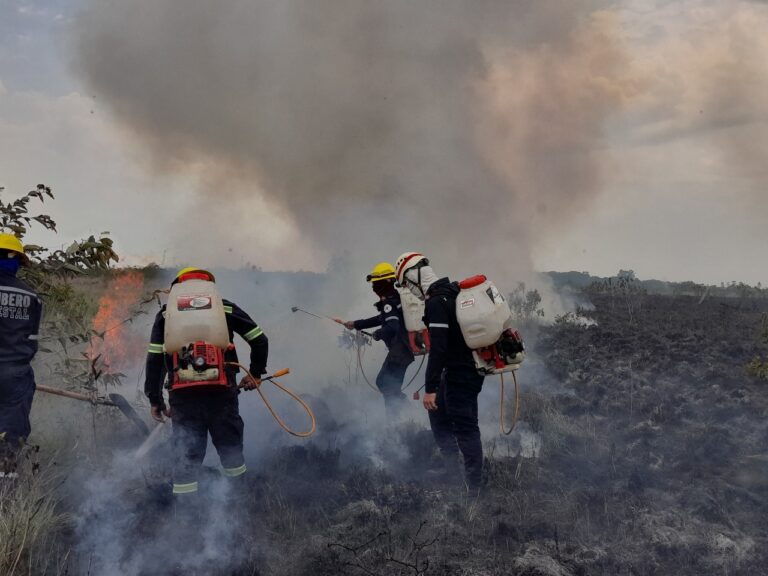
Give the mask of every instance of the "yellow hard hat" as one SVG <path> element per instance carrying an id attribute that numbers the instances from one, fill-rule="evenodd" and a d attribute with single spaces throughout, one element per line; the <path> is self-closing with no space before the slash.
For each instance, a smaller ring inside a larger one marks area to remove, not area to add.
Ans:
<path id="1" fill-rule="evenodd" d="M 215 282 L 215 276 L 208 271 L 200 268 L 194 267 L 187 267 L 180 270 L 177 274 L 173 282 L 173 284 L 180 282 L 183 276 L 194 274 L 199 274 L 208 276 L 212 282 Z"/>
<path id="2" fill-rule="evenodd" d="M 381 262 L 374 266 L 371 272 L 366 278 L 368 282 L 374 282 L 383 280 L 394 279 L 396 276 L 394 267 L 389 262 Z"/>
<path id="3" fill-rule="evenodd" d="M 24 248 L 21 242 L 15 235 L 7 233 L 0 233 L 0 250 L 15 252 L 20 255 L 20 259 L 22 263 L 27 264 L 29 261 L 24 251 Z"/>

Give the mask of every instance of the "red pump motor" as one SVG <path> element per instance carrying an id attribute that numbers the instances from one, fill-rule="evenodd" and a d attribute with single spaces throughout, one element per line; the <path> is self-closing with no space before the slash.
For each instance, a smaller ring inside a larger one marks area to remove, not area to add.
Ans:
<path id="1" fill-rule="evenodd" d="M 182 348 L 181 353 L 173 353 L 173 375 L 171 389 L 175 390 L 198 386 L 229 385 L 225 368 L 224 351 L 214 345 L 199 340 Z"/>

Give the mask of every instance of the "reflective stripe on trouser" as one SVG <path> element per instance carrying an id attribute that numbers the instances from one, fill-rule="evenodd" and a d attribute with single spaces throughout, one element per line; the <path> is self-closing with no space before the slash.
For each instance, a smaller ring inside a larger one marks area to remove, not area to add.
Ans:
<path id="1" fill-rule="evenodd" d="M 198 491 L 198 483 L 196 480 L 195 482 L 185 483 L 173 483 L 173 494 L 176 495 L 195 493 Z"/>
<path id="2" fill-rule="evenodd" d="M 172 411 L 172 431 L 174 458 L 173 480 L 175 484 L 186 484 L 198 481 L 199 471 L 205 456 L 209 433 L 221 460 L 222 467 L 226 470 L 235 471 L 244 466 L 243 449 L 243 422 L 239 414 L 237 390 L 227 388 L 220 390 L 186 390 L 171 392 L 169 400 Z"/>
<path id="3" fill-rule="evenodd" d="M 246 472 L 247 468 L 245 464 L 242 464 L 241 466 L 230 468 L 223 468 L 222 472 L 224 476 L 232 478 L 240 476 Z"/>

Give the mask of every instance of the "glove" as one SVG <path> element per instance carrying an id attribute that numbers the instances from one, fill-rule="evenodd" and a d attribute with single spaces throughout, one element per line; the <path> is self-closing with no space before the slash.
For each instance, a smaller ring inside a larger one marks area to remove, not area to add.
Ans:
<path id="1" fill-rule="evenodd" d="M 255 376 L 252 378 L 247 375 L 240 381 L 240 387 L 246 390 L 251 390 L 257 388 L 261 385 L 261 379 Z"/>
<path id="2" fill-rule="evenodd" d="M 377 330 L 373 332 L 372 337 L 375 341 L 380 341 L 382 338 L 382 331 L 381 329 L 377 329 Z"/>
<path id="3" fill-rule="evenodd" d="M 163 415 L 170 418 L 171 414 L 170 410 L 166 408 L 165 404 L 156 404 L 151 406 L 151 417 L 155 420 L 159 422 L 164 422 Z"/>

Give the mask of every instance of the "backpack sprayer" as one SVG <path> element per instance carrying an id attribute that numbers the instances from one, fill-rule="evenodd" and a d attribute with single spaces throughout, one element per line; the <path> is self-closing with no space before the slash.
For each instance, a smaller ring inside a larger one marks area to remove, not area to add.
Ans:
<path id="1" fill-rule="evenodd" d="M 190 279 L 173 285 L 169 294 L 165 326 L 165 352 L 172 356 L 172 373 L 170 377 L 170 389 L 175 390 L 204 386 L 209 387 L 230 386 L 226 367 L 231 366 L 243 369 L 252 381 L 258 381 L 246 367 L 236 362 L 225 361 L 225 351 L 235 349 L 229 338 L 229 331 L 222 299 L 214 282 L 202 279 Z M 273 380 L 289 373 L 289 369 L 284 369 L 260 380 L 271 382 L 300 404 L 312 421 L 308 432 L 297 432 L 289 428 L 276 413 L 258 385 L 256 388 L 269 411 L 281 427 L 288 433 L 298 437 L 308 437 L 316 431 L 316 420 L 311 408 L 297 395 L 286 387 Z"/>
<path id="2" fill-rule="evenodd" d="M 511 328 L 511 312 L 504 298 L 493 283 L 482 274 L 466 279 L 458 283 L 460 290 L 456 300 L 456 316 L 467 346 L 471 349 L 478 372 L 485 375 L 496 374 L 500 375 L 500 432 L 508 436 L 515 428 L 519 412 L 519 389 L 516 372 L 525 358 L 525 346 L 520 334 Z M 515 408 L 512 425 L 507 431 L 504 424 L 504 410 L 505 390 L 504 375 L 507 371 L 512 373 L 515 389 Z"/>
<path id="3" fill-rule="evenodd" d="M 414 295 L 409 289 L 402 287 L 398 287 L 397 289 L 400 296 L 405 327 L 408 334 L 409 345 L 412 353 L 416 356 L 425 356 L 429 351 L 430 347 L 429 332 L 423 321 L 425 307 L 424 302 Z"/>
<path id="4" fill-rule="evenodd" d="M 478 275 L 464 280 L 458 283 L 460 291 L 456 300 L 456 317 L 466 344 L 471 349 L 476 368 L 480 374 L 487 375 L 496 374 L 500 375 L 500 432 L 508 436 L 515 428 L 519 413 L 519 388 L 516 372 L 525 358 L 525 345 L 518 331 L 511 328 L 511 313 L 504 298 L 492 282 L 483 275 Z M 508 430 L 505 426 L 505 386 L 504 375 L 507 371 L 512 373 L 515 389 L 515 406 L 512 425 Z M 422 387 L 413 394 L 414 400 L 419 400 Z"/>

